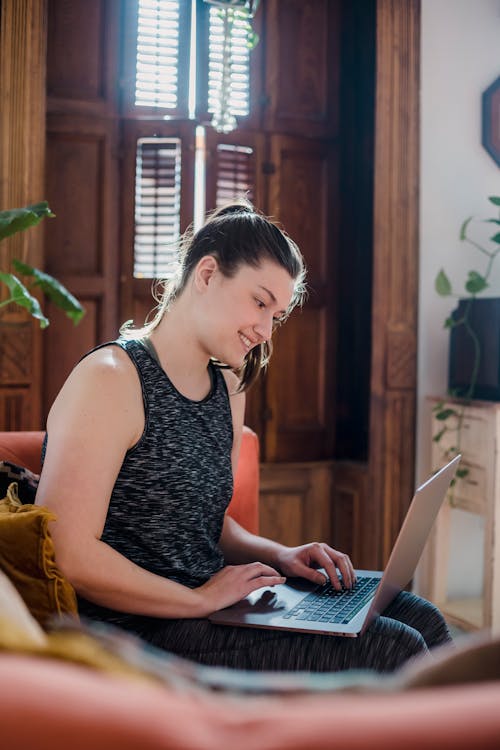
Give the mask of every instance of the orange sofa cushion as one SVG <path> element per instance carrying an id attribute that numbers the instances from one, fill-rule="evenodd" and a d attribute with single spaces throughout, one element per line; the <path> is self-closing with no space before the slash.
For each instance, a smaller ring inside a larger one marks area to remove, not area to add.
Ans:
<path id="1" fill-rule="evenodd" d="M 234 519 L 252 533 L 258 533 L 259 523 L 258 519 L 259 475 L 259 443 L 257 435 L 248 427 L 244 425 L 238 466 L 234 484 L 234 492 L 228 511 Z M 0 460 L 6 460 L 37 473 L 41 472 L 41 450 L 44 432 L 38 431 L 20 431 L 18 432 L 0 432 Z"/>

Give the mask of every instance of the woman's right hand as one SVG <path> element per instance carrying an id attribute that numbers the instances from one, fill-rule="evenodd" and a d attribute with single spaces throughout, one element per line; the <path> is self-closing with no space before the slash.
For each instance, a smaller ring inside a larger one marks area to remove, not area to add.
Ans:
<path id="1" fill-rule="evenodd" d="M 248 564 L 236 565 L 229 565 L 221 569 L 204 584 L 195 590 L 202 596 L 203 615 L 206 616 L 218 610 L 229 606 L 241 600 L 258 588 L 285 583 L 286 578 L 280 575 L 274 568 L 259 562 L 253 562 Z"/>

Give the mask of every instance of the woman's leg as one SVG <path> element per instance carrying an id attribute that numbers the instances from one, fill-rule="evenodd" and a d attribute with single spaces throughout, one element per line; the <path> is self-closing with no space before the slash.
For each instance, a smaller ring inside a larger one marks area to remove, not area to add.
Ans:
<path id="1" fill-rule="evenodd" d="M 380 616 L 362 637 L 357 638 L 339 637 L 247 628 L 237 628 L 213 625 L 206 620 L 181 620 L 171 621 L 149 620 L 136 630 L 140 636 L 155 646 L 202 664 L 252 670 L 331 672 L 349 669 L 371 669 L 381 672 L 392 672 L 410 658 L 427 650 L 425 640 L 417 630 L 399 621 Z"/>
<path id="2" fill-rule="evenodd" d="M 382 614 L 387 617 L 401 622 L 417 630 L 423 637 L 429 649 L 448 642 L 452 640 L 448 627 L 442 614 L 437 607 L 426 600 L 411 593 L 402 591 Z"/>

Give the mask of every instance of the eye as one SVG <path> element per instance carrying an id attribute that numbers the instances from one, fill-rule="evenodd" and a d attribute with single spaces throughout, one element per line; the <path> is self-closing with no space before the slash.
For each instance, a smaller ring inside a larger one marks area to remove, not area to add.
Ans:
<path id="1" fill-rule="evenodd" d="M 255 301 L 257 305 L 260 309 L 264 309 L 266 308 L 266 304 L 261 300 L 259 298 L 255 298 Z"/>

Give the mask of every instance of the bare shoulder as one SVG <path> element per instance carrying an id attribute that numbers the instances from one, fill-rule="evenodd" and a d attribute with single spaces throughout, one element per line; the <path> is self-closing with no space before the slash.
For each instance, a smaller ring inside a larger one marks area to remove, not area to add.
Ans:
<path id="1" fill-rule="evenodd" d="M 53 427 L 76 422 L 82 426 L 88 422 L 104 427 L 108 419 L 112 417 L 111 423 L 128 433 L 132 432 L 136 433 L 142 416 L 142 395 L 137 371 L 127 354 L 119 346 L 111 345 L 92 352 L 78 363 L 67 379 L 53 405 L 48 417 L 48 428 L 52 433 Z"/>

